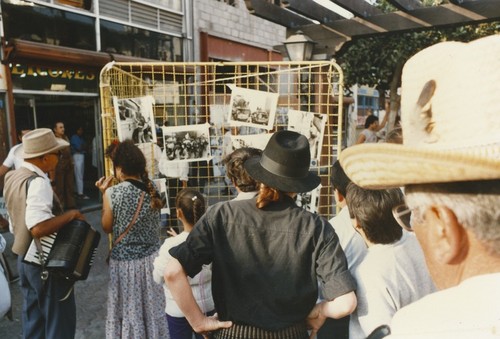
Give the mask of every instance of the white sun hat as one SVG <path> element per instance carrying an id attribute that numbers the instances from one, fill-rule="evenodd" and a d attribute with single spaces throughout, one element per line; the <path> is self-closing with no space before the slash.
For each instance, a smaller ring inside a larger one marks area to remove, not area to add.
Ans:
<path id="1" fill-rule="evenodd" d="M 407 61 L 403 69 L 401 98 L 403 144 L 365 144 L 353 146 L 343 151 L 340 156 L 341 165 L 351 180 L 362 187 L 371 188 L 396 187 L 413 184 L 500 179 L 500 35 L 494 35 L 467 43 L 453 42 L 439 43 L 421 51 Z"/>

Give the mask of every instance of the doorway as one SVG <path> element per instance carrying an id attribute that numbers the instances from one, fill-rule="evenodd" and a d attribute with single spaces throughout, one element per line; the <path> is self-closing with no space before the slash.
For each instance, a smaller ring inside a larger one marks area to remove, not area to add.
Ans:
<path id="1" fill-rule="evenodd" d="M 66 135 L 70 138 L 80 126 L 84 128 L 84 137 L 87 144 L 87 154 L 85 158 L 84 183 L 84 190 L 87 195 L 98 195 L 94 184 L 102 172 L 102 149 L 99 142 L 95 156 L 93 153 L 93 139 L 97 136 L 96 140 L 102 140 L 101 129 L 98 112 L 99 103 L 97 95 L 89 96 L 53 95 L 46 95 L 18 94 L 14 93 L 14 110 L 15 114 L 16 128 L 34 129 L 37 128 L 48 128 L 52 129 L 54 123 L 60 121 L 64 123 Z"/>

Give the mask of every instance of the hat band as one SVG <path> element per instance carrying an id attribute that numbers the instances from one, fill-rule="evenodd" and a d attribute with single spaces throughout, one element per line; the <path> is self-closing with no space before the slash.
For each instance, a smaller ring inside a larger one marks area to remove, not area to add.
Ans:
<path id="1" fill-rule="evenodd" d="M 295 166 L 285 165 L 279 163 L 271 159 L 264 154 L 263 154 L 260 161 L 261 166 L 268 171 L 275 175 L 284 177 L 293 178 L 302 178 L 306 177 L 308 172 L 308 168 L 304 172 L 304 168 Z"/>

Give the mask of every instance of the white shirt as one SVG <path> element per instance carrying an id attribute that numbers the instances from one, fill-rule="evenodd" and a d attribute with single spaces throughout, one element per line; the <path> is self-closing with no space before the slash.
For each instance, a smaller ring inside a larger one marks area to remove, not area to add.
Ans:
<path id="1" fill-rule="evenodd" d="M 376 143 L 377 141 L 377 136 L 376 132 L 372 131 L 368 129 L 363 129 L 365 130 L 361 131 L 361 134 L 365 135 L 365 139 L 364 143 Z"/>
<path id="2" fill-rule="evenodd" d="M 184 242 L 190 233 L 187 232 L 183 232 L 174 237 L 167 238 L 161 247 L 158 256 L 154 261 L 153 277 L 156 283 L 163 284 L 166 302 L 165 312 L 169 315 L 175 317 L 184 317 L 184 315 L 176 303 L 169 289 L 164 283 L 163 275 L 168 261 L 172 258 L 169 252 L 170 249 Z M 212 276 L 211 265 L 203 265 L 202 270 L 193 278 L 187 277 L 196 301 L 203 313 L 211 312 L 215 309 L 211 291 L 211 280 Z"/>
<path id="3" fill-rule="evenodd" d="M 22 144 L 17 144 L 11 148 L 6 158 L 3 163 L 4 166 L 13 169 L 11 168 L 17 169 L 21 166 L 24 161 L 24 159 L 16 154 L 16 150 L 18 154 L 22 149 L 19 148 L 22 147 Z"/>
<path id="4" fill-rule="evenodd" d="M 340 244 L 345 254 L 348 264 L 349 270 L 352 275 L 367 253 L 367 246 L 361 235 L 355 230 L 352 224 L 347 206 L 346 206 L 334 217 L 329 221 L 339 238 Z"/>
<path id="5" fill-rule="evenodd" d="M 245 200 L 254 198 L 258 193 L 258 191 L 252 191 L 250 192 L 239 192 L 237 196 L 233 199 L 231 200 Z"/>
<path id="6" fill-rule="evenodd" d="M 356 293 L 358 301 L 358 305 L 350 320 L 349 332 L 352 339 L 366 338 L 377 326 L 389 324 L 397 310 L 416 301 L 430 293 L 434 292 L 435 288 L 427 268 L 422 250 L 414 234 L 404 231 L 400 241 L 390 244 L 378 244 L 370 246 L 365 257 L 356 270 L 354 276 L 358 285 Z"/>
<path id="7" fill-rule="evenodd" d="M 39 167 L 27 162 L 23 162 L 22 166 L 38 174 L 39 176 L 31 181 L 27 194 L 26 207 L 25 222 L 29 230 L 39 223 L 54 217 L 52 213 L 53 201 L 53 191 L 48 177 Z"/>
<path id="8" fill-rule="evenodd" d="M 500 338 L 500 273 L 493 273 L 473 277 L 465 280 L 458 285 L 429 295 L 414 303 L 398 311 L 395 315 L 391 324 L 391 334 L 388 339 L 416 338 L 443 339 L 479 339 Z"/>

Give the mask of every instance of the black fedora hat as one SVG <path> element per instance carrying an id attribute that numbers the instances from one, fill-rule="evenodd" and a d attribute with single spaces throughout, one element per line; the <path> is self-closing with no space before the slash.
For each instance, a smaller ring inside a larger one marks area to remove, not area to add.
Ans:
<path id="1" fill-rule="evenodd" d="M 310 159 L 310 147 L 307 138 L 297 132 L 282 130 L 273 134 L 260 157 L 253 157 L 245 161 L 244 166 L 250 176 L 268 186 L 284 192 L 292 192 L 297 193 L 308 192 L 319 186 L 321 179 L 314 173 L 309 171 Z"/>

